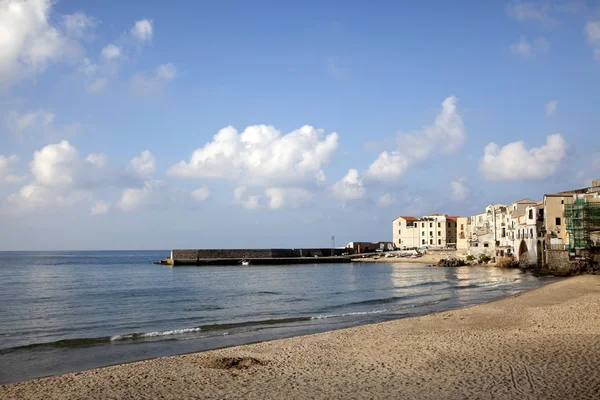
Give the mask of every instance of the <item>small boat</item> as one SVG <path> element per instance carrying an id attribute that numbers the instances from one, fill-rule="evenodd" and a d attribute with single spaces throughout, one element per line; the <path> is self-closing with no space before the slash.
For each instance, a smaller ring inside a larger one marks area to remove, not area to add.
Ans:
<path id="1" fill-rule="evenodd" d="M 246 260 L 242 260 L 241 262 L 242 266 L 246 266 L 250 265 L 250 262 Z"/>

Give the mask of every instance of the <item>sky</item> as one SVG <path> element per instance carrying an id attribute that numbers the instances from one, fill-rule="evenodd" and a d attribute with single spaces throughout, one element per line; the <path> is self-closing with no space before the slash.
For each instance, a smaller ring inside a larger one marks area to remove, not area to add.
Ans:
<path id="1" fill-rule="evenodd" d="M 328 1 L 282 2 L 278 1 L 160 2 L 0 0 L 0 250 L 61 250 L 286 247 L 324 247 L 351 242 L 392 240 L 392 220 L 400 215 L 421 216 L 434 213 L 465 216 L 481 212 L 490 203 L 506 204 L 525 197 L 541 201 L 543 194 L 589 186 L 600 174 L 600 1 L 458 1 L 454 2 Z"/>

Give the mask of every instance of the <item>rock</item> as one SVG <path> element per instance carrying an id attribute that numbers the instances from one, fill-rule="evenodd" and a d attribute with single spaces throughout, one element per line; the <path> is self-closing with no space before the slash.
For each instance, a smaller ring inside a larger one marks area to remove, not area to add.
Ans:
<path id="1" fill-rule="evenodd" d="M 457 258 L 450 258 L 446 259 L 442 259 L 436 264 L 440 267 L 454 267 L 465 266 L 466 264 L 464 260 Z"/>

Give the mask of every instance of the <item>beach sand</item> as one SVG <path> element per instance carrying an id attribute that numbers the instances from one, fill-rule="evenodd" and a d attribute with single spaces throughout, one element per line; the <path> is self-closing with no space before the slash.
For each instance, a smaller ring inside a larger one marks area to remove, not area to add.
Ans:
<path id="1" fill-rule="evenodd" d="M 422 264 L 437 265 L 440 260 L 457 256 L 453 253 L 447 252 L 449 253 L 429 253 L 425 254 L 420 257 L 416 258 L 406 258 L 392 257 L 388 258 L 383 256 L 378 256 L 378 258 L 373 257 L 357 258 L 353 260 L 353 262 L 376 263 L 413 263 Z"/>
<path id="2" fill-rule="evenodd" d="M 600 276 L 580 276 L 553 283 L 523 294 L 482 305 L 424 316 L 306 336 L 181 356 L 169 357 L 8 385 L 0 387 L 0 399 L 135 399 L 139 398 L 216 399 L 293 399 L 316 398 L 339 399 L 594 399 L 600 398 Z"/>

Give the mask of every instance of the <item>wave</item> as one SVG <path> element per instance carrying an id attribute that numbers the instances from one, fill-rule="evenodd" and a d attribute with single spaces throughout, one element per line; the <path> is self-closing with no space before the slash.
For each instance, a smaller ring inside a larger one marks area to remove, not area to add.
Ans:
<path id="1" fill-rule="evenodd" d="M 509 283 L 513 283 L 517 281 L 517 279 L 510 279 L 508 280 L 494 281 L 478 283 L 469 284 L 464 286 L 457 286 L 454 288 L 461 289 L 469 289 L 474 288 L 489 287 L 498 286 Z"/>
<path id="2" fill-rule="evenodd" d="M 291 318 L 286 318 L 248 321 L 236 323 L 212 324 L 188 328 L 161 331 L 145 332 L 137 332 L 119 335 L 87 338 L 62 339 L 57 341 L 36 343 L 8 348 L 0 349 L 0 355 L 6 354 L 18 351 L 27 350 L 73 347 L 82 347 L 148 339 L 202 332 L 210 332 L 223 331 L 246 327 L 271 325 L 275 325 L 289 323 L 310 321 L 311 317 L 295 317 Z M 224 332 L 220 335 L 228 335 L 230 332 Z"/>

